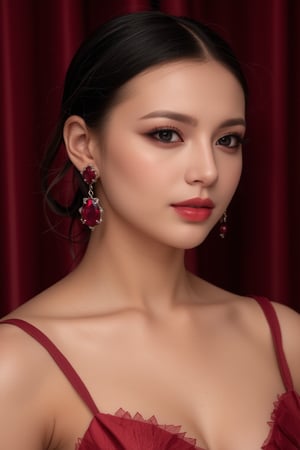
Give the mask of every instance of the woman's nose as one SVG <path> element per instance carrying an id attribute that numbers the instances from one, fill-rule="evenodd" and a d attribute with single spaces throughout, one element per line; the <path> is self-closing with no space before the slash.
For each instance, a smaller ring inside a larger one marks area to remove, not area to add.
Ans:
<path id="1" fill-rule="evenodd" d="M 218 178 L 218 172 L 213 151 L 211 145 L 198 145 L 191 149 L 189 156 L 188 163 L 186 169 L 185 179 L 188 184 L 200 183 L 206 186 L 214 184 Z"/>

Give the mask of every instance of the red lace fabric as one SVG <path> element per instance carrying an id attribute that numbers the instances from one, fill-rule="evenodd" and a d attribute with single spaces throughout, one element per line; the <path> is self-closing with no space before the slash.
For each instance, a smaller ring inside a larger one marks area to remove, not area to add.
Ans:
<path id="1" fill-rule="evenodd" d="M 154 415 L 146 421 L 139 413 L 133 416 L 121 409 L 114 415 L 99 413 L 94 417 L 88 429 L 83 438 L 78 440 L 75 450 L 94 450 L 98 449 L 113 450 L 183 450 L 206 450 L 197 446 L 196 439 L 190 438 L 182 431 L 180 426 L 166 425 L 159 425 Z M 274 410 L 271 417 L 270 426 L 270 434 L 260 449 L 267 450 L 296 450 L 300 449 L 300 396 L 294 391 L 289 391 L 280 395 L 274 405 Z"/>
<path id="2" fill-rule="evenodd" d="M 275 402 L 270 424 L 271 427 L 269 435 L 262 447 L 263 450 L 296 450 L 300 449 L 300 395 L 293 390 L 284 393 L 277 398 L 279 399 Z"/>
<path id="3" fill-rule="evenodd" d="M 114 415 L 101 413 L 83 382 L 69 362 L 60 351 L 45 334 L 29 323 L 19 319 L 9 319 L 0 323 L 6 323 L 17 326 L 33 337 L 47 350 L 74 388 L 93 414 L 93 418 L 83 438 L 79 439 L 75 446 L 75 450 L 205 450 L 197 446 L 196 439 L 188 438 L 180 426 L 160 425 L 154 416 L 146 420 L 138 413 L 132 417 L 129 413 L 121 409 Z M 274 308 L 268 300 L 260 297 L 254 297 L 263 310 L 270 327 L 278 362 L 279 369 L 286 389 L 284 393 L 280 395 L 274 405 L 274 410 L 271 417 L 269 435 L 260 448 L 264 450 L 300 450 L 300 395 L 294 391 L 292 379 L 283 349 L 280 326 Z"/>
<path id="4" fill-rule="evenodd" d="M 115 415 L 99 413 L 94 417 L 83 438 L 78 440 L 75 450 L 94 450 L 98 449 L 113 450 L 172 450 L 204 450 L 196 446 L 196 439 L 187 437 L 185 433 L 181 431 L 181 426 L 165 425 L 160 425 L 154 415 L 146 420 L 142 415 L 138 413 L 133 416 L 129 413 L 120 408 Z"/>

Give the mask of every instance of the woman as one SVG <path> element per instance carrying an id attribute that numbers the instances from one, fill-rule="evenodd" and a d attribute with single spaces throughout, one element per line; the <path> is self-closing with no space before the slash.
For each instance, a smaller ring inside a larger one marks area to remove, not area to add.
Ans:
<path id="1" fill-rule="evenodd" d="M 300 448 L 300 365 L 300 321 L 298 315 L 286 307 L 266 300 L 241 297 L 225 291 L 187 272 L 184 266 L 184 250 L 202 243 L 214 225 L 222 218 L 239 182 L 242 164 L 242 144 L 245 131 L 245 108 L 246 84 L 238 63 L 225 43 L 207 28 L 193 21 L 156 12 L 145 12 L 120 17 L 103 26 L 77 52 L 67 74 L 60 118 L 56 135 L 49 150 L 48 163 L 53 162 L 63 139 L 71 167 L 80 175 L 80 188 L 65 212 L 76 218 L 79 207 L 82 222 L 92 230 L 86 253 L 78 267 L 65 278 L 6 317 L 0 329 L 1 348 L 0 389 L 0 447 L 11 450 L 70 449 L 156 449 L 254 450 L 259 448 L 288 450 Z M 278 317 L 283 336 L 283 352 Z M 223 223 L 220 234 L 226 231 Z"/>

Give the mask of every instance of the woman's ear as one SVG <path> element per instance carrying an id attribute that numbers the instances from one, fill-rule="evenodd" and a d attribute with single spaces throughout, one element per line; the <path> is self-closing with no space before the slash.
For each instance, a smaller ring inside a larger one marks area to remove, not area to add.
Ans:
<path id="1" fill-rule="evenodd" d="M 96 154 L 95 149 L 97 145 L 95 138 L 83 119 L 79 116 L 73 115 L 66 120 L 64 127 L 63 134 L 65 145 L 69 158 L 77 169 L 81 172 L 86 167 L 90 165 L 94 167 L 99 172 L 99 168 L 96 163 L 94 155 Z"/>

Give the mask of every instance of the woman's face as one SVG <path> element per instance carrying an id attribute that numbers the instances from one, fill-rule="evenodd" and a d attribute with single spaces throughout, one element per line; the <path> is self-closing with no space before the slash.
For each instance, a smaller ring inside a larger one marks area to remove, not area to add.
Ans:
<path id="1" fill-rule="evenodd" d="M 101 186 L 98 193 L 105 212 L 106 224 L 116 230 L 121 226 L 159 242 L 178 248 L 191 248 L 201 243 L 222 215 L 234 194 L 240 178 L 242 163 L 241 143 L 245 132 L 244 113 L 245 105 L 243 91 L 238 81 L 226 68 L 216 61 L 198 62 L 189 59 L 152 68 L 130 80 L 122 89 L 119 103 L 114 106 L 101 132 L 96 160 L 100 172 Z"/>

